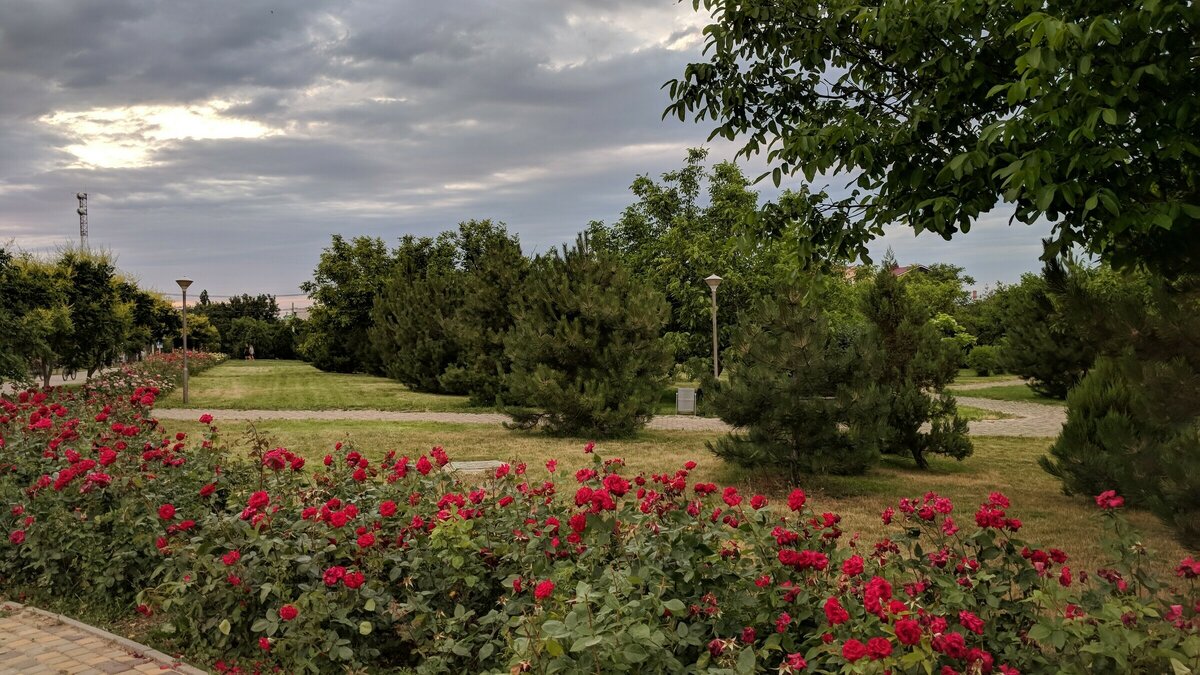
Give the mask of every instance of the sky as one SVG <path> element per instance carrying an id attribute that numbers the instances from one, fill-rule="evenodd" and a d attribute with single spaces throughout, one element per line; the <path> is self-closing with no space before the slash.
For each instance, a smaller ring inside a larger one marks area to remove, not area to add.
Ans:
<path id="1" fill-rule="evenodd" d="M 391 243 L 404 234 L 431 235 L 471 218 L 503 220 L 531 254 L 568 242 L 592 220 L 613 221 L 632 200 L 628 187 L 639 173 L 657 176 L 683 164 L 688 147 L 709 146 L 711 160 L 733 158 L 735 145 L 706 142 L 708 127 L 660 117 L 669 100 L 660 86 L 702 58 L 704 15 L 672 0 L 354 0 L 164 2 L 159 0 L 0 0 L 0 244 L 43 253 L 78 240 L 77 192 L 87 192 L 90 244 L 116 253 L 119 267 L 153 289 L 178 293 L 173 279 L 187 275 L 214 297 L 265 291 L 302 307 L 299 284 L 308 279 L 331 234 L 379 236 Z M 1012 281 L 1036 267 L 1043 229 L 1007 224 L 1007 213 L 993 213 L 953 243 L 897 226 L 871 248 L 877 256 L 890 247 L 901 263 L 950 262 L 964 266 L 979 282 Z M 813 186 L 839 192 L 846 180 L 829 176 Z M 766 181 L 758 186 L 765 201 L 779 192 Z M 756 177 L 764 167 L 753 160 L 743 170 Z"/>

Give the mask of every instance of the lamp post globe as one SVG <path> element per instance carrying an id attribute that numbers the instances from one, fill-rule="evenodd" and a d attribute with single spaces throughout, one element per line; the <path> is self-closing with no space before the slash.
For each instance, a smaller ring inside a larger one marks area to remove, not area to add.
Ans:
<path id="1" fill-rule="evenodd" d="M 717 317 L 717 288 L 721 282 L 722 278 L 714 274 L 704 279 L 705 282 L 711 290 L 712 298 L 712 328 L 713 350 L 713 372 L 714 378 L 719 378 L 719 371 L 718 338 Z"/>
<path id="2" fill-rule="evenodd" d="M 188 350 L 187 307 L 187 290 L 193 282 L 190 278 L 183 277 L 175 281 L 182 290 L 182 338 L 183 354 L 182 377 L 182 391 L 183 403 L 186 405 L 189 401 L 189 393 Z"/>

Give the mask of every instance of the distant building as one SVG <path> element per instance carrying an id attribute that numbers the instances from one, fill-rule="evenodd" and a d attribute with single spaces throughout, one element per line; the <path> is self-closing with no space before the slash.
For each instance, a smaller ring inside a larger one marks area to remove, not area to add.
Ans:
<path id="1" fill-rule="evenodd" d="M 916 271 L 924 273 L 930 271 L 927 266 L 919 264 L 914 264 L 905 266 L 896 265 L 892 267 L 892 275 L 896 277 L 901 277 L 910 272 Z M 843 275 L 846 280 L 852 282 L 856 281 L 857 274 L 863 268 L 860 266 L 847 266 L 843 272 Z"/>

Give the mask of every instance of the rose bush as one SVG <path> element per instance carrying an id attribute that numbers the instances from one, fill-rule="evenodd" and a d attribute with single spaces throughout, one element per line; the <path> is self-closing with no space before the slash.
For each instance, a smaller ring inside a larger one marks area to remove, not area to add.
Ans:
<path id="1" fill-rule="evenodd" d="M 1200 668 L 1200 562 L 1187 557 L 1167 580 L 1147 572 L 1147 554 L 1123 518 L 1118 494 L 1099 495 L 1096 513 L 1113 531 L 1112 562 L 1099 570 L 1080 570 L 1065 551 L 1020 540 L 1021 523 L 1005 495 L 993 492 L 969 510 L 931 492 L 902 500 L 880 514 L 895 533 L 872 543 L 842 532 L 838 515 L 816 511 L 802 490 L 773 498 L 693 480 L 691 463 L 656 475 L 627 475 L 622 461 L 587 449 L 588 464 L 570 475 L 565 462 L 546 465 L 555 481 L 532 481 L 523 465 L 505 466 L 483 478 L 452 474 L 445 451 L 371 459 L 350 445 L 337 447 L 319 463 L 258 442 L 247 459 L 222 451 L 214 429 L 195 441 L 165 432 L 151 417 L 154 390 L 136 387 L 109 398 L 56 392 L 25 393 L 0 405 L 0 533 L 0 590 L 17 596 L 113 603 L 154 617 L 164 635 L 195 661 L 225 672 L 318 672 L 409 667 L 421 672 L 604 671 L 988 673 L 1183 672 Z"/>

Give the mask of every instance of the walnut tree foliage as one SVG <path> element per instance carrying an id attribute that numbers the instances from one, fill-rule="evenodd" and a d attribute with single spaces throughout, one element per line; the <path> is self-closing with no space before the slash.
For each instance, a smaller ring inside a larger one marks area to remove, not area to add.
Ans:
<path id="1" fill-rule="evenodd" d="M 1196 268 L 1200 254 L 1200 105 L 1200 72 L 1196 37 L 1200 32 L 1200 4 L 1179 1 L 1073 0 L 1048 4 L 1039 0 L 710 0 L 692 0 L 713 18 L 705 31 L 707 61 L 689 64 L 681 78 L 666 83 L 673 101 L 664 114 L 712 124 L 712 136 L 741 141 L 744 156 L 765 153 L 777 185 L 784 175 L 842 172 L 853 178 L 857 191 L 839 205 L 856 215 L 828 239 L 845 258 L 865 254 L 865 243 L 893 222 L 948 238 L 969 230 L 979 217 L 1004 203 L 1013 205 L 1015 220 L 1028 224 L 1045 218 L 1055 225 L 1048 256 L 1079 246 L 1122 268 L 1136 263 L 1167 274 Z"/>

